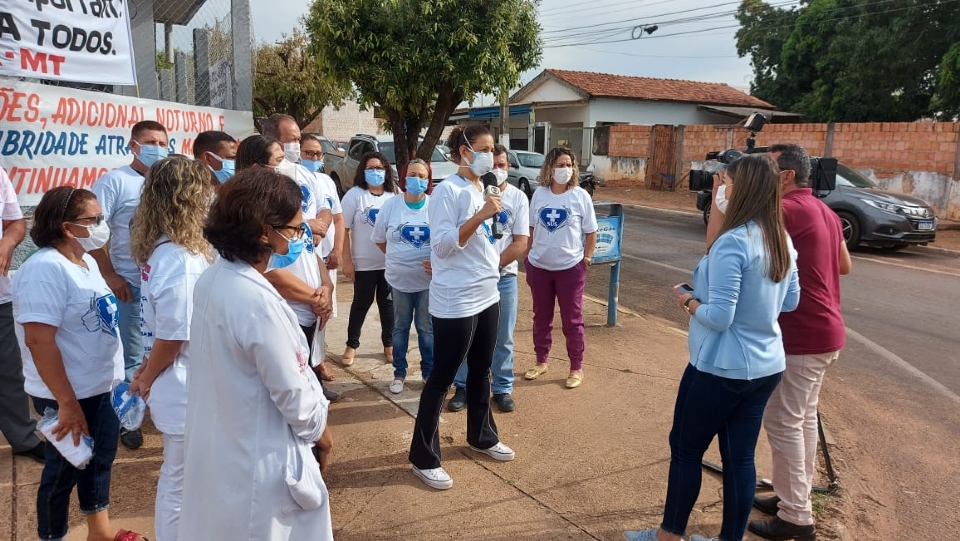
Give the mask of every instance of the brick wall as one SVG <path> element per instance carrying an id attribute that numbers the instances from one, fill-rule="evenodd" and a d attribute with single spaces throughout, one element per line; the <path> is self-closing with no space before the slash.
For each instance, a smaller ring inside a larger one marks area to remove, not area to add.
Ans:
<path id="1" fill-rule="evenodd" d="M 885 189 L 915 195 L 930 203 L 941 218 L 960 219 L 960 172 L 955 170 L 958 160 L 958 140 L 960 136 L 960 123 L 915 122 L 910 123 L 769 124 L 756 136 L 756 145 L 761 146 L 787 142 L 799 144 L 816 156 L 830 155 L 872 178 Z M 678 189 L 686 189 L 689 169 L 701 167 L 707 152 L 731 148 L 744 149 L 749 132 L 739 127 L 719 125 L 692 125 L 678 127 L 680 134 L 678 147 L 682 160 L 680 175 L 685 179 Z M 624 159 L 645 158 L 644 163 L 649 162 L 651 126 L 613 126 L 610 133 L 609 156 L 601 163 L 610 164 L 622 163 Z M 616 185 L 643 185 L 645 176 L 644 167 L 621 168 L 612 176 Z M 600 171 L 598 177 L 602 177 L 608 171 Z"/>
<path id="2" fill-rule="evenodd" d="M 626 157 L 638 157 L 649 158 L 650 148 L 650 139 L 652 131 L 652 126 L 628 125 L 616 125 L 610 127 L 609 152 L 609 156 Z"/>

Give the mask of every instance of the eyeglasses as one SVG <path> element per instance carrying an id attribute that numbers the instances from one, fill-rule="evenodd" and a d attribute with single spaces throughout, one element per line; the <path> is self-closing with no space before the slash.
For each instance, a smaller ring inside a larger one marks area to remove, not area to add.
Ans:
<path id="1" fill-rule="evenodd" d="M 73 223 L 77 225 L 99 225 L 104 222 L 105 218 L 103 214 L 99 214 L 94 216 L 80 217 L 76 218 Z M 78 222 L 88 222 L 83 224 Z"/>
<path id="2" fill-rule="evenodd" d="M 306 232 L 306 228 L 304 225 L 296 226 L 292 226 L 285 225 L 281 226 L 273 226 L 273 229 L 281 236 L 288 240 L 299 239 L 303 238 Z M 287 237 L 280 232 L 280 230 L 290 230 L 294 232 L 294 237 Z"/>
<path id="3" fill-rule="evenodd" d="M 323 151 L 301 151 L 301 155 L 306 158 L 312 160 L 318 160 L 324 156 Z"/>
<path id="4" fill-rule="evenodd" d="M 778 171 L 778 175 L 781 175 L 788 172 L 793 171 L 795 174 L 795 170 L 787 169 L 782 170 Z"/>
<path id="5" fill-rule="evenodd" d="M 381 171 L 385 171 L 385 168 L 382 166 L 376 166 L 372 167 L 366 167 L 365 170 L 372 170 Z"/>

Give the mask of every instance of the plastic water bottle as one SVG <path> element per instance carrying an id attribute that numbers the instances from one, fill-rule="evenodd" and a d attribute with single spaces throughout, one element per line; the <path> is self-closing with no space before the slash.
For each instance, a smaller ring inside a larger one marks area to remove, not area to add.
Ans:
<path id="1" fill-rule="evenodd" d="M 146 407 L 145 402 L 138 393 L 129 394 L 129 384 L 121 380 L 115 381 L 111 396 L 113 408 L 117 415 L 123 428 L 131 431 L 140 428 L 144 418 Z"/>
<path id="2" fill-rule="evenodd" d="M 60 453 L 66 459 L 75 467 L 83 470 L 93 457 L 94 441 L 90 436 L 81 434 L 79 445 L 74 445 L 73 434 L 68 434 L 57 442 L 53 432 L 59 423 L 58 412 L 51 408 L 46 408 L 41 420 L 37 422 L 37 428 L 45 437 Z"/>

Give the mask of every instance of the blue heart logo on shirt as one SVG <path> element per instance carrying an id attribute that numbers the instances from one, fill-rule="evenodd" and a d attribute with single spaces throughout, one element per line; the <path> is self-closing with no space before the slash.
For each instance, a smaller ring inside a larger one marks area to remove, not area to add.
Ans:
<path id="1" fill-rule="evenodd" d="M 428 225 L 404 225 L 399 228 L 400 236 L 402 241 L 411 245 L 418 249 L 430 244 L 430 231 Z"/>
<path id="2" fill-rule="evenodd" d="M 312 230 L 307 222 L 303 222 L 302 224 L 305 229 L 304 238 L 304 246 L 308 253 L 314 253 L 313 234 Z"/>
<path id="3" fill-rule="evenodd" d="M 90 303 L 90 309 L 82 318 L 83 324 L 89 332 L 103 332 L 111 335 L 115 337 L 119 336 L 118 332 L 119 316 L 117 301 L 113 293 L 102 296 L 93 298 Z"/>
<path id="4" fill-rule="evenodd" d="M 302 211 L 307 213 L 309 205 L 312 196 L 310 190 L 305 186 L 301 185 L 300 187 L 303 195 L 302 204 Z"/>
<path id="5" fill-rule="evenodd" d="M 569 214 L 568 210 L 563 208 L 551 208 L 547 207 L 540 210 L 538 216 L 539 222 L 551 233 L 564 226 L 567 222 Z"/>
<path id="6" fill-rule="evenodd" d="M 374 208 L 368 207 L 364 212 L 363 217 L 363 221 L 367 224 L 373 226 L 376 222 L 377 216 L 380 210 L 379 208 Z"/>

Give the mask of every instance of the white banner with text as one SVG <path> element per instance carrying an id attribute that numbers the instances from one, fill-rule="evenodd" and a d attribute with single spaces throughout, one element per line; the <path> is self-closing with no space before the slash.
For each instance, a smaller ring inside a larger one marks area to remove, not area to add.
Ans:
<path id="1" fill-rule="evenodd" d="M 6 0 L 0 4 L 0 75 L 113 85 L 136 85 L 137 81 L 129 19 L 129 3 L 125 0 Z"/>
<path id="2" fill-rule="evenodd" d="M 168 129 L 170 152 L 193 157 L 193 141 L 198 133 L 213 130 L 226 132 L 239 140 L 254 133 L 252 112 L 202 107 L 29 83 L 4 84 L 0 80 L 0 164 L 10 176 L 22 206 L 36 205 L 43 193 L 56 186 L 69 185 L 89 189 L 95 180 L 108 171 L 132 162 L 129 144 L 131 126 L 143 120 L 156 120 Z"/>

